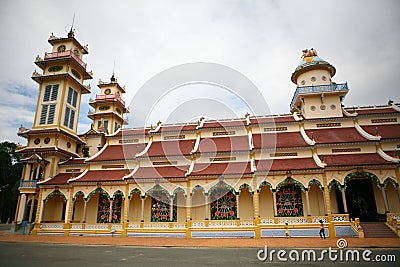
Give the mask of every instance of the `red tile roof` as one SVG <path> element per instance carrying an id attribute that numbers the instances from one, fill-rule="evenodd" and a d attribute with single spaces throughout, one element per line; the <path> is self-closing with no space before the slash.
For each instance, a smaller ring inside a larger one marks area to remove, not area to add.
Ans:
<path id="1" fill-rule="evenodd" d="M 320 156 L 320 158 L 324 160 L 328 167 L 331 166 L 339 166 L 360 165 L 369 165 L 390 164 L 394 164 L 391 162 L 389 162 L 383 159 L 382 157 L 375 153 L 364 153 L 362 154 L 350 154 L 332 155 L 328 155 Z"/>
<path id="2" fill-rule="evenodd" d="M 341 143 L 358 142 L 369 141 L 369 140 L 360 135 L 355 128 L 351 127 L 347 127 L 349 128 L 336 128 L 322 129 L 318 129 L 306 130 L 307 135 L 311 138 L 313 136 L 316 143 L 324 144 L 333 143 Z"/>
<path id="3" fill-rule="evenodd" d="M 87 160 L 87 162 L 106 161 L 113 161 L 120 160 L 133 159 L 136 154 L 144 150 L 146 146 L 146 144 L 123 144 L 119 145 L 111 145 L 107 146 L 105 150 L 99 155 L 91 160 Z"/>
<path id="4" fill-rule="evenodd" d="M 246 120 L 242 119 L 242 120 L 223 121 L 208 121 L 204 122 L 203 127 L 204 128 L 216 128 L 235 127 L 244 127 L 247 125 Z"/>
<path id="5" fill-rule="evenodd" d="M 197 123 L 195 124 L 188 124 L 174 125 L 170 125 L 162 126 L 160 130 L 160 132 L 173 132 L 190 131 L 195 131 L 198 125 Z"/>
<path id="6" fill-rule="evenodd" d="M 159 166 L 155 167 L 139 167 L 139 168 L 133 175 L 133 179 L 138 178 L 138 179 L 153 178 L 184 178 L 186 173 L 188 169 L 188 166 Z"/>
<path id="7" fill-rule="evenodd" d="M 60 173 L 58 174 L 48 181 L 43 183 L 40 184 L 42 185 L 61 185 L 68 184 L 68 182 L 67 181 L 72 178 L 72 173 Z M 80 175 L 82 173 L 80 172 L 78 173 L 74 173 L 75 178 L 76 177 Z"/>
<path id="8" fill-rule="evenodd" d="M 149 133 L 150 128 L 137 128 L 133 129 L 122 129 L 119 131 L 114 134 L 116 135 L 111 135 L 111 137 L 113 136 L 117 137 L 128 136 L 141 135 L 145 135 Z"/>
<path id="9" fill-rule="evenodd" d="M 296 170 L 317 169 L 321 169 L 315 162 L 313 158 L 309 157 L 310 158 L 294 158 L 280 159 L 266 160 L 262 160 L 256 161 L 256 165 L 257 171 L 289 171 Z"/>
<path id="10" fill-rule="evenodd" d="M 384 151 L 386 154 L 390 156 L 395 158 L 399 158 L 400 154 L 400 151 L 391 150 L 389 151 Z M 396 154 L 397 152 L 397 156 Z"/>
<path id="11" fill-rule="evenodd" d="M 28 135 L 44 134 L 49 133 L 60 133 L 76 141 L 81 144 L 84 144 L 85 142 L 77 136 L 66 131 L 62 129 L 55 128 L 51 128 L 49 129 L 30 129 L 22 132 L 18 132 L 18 134 L 19 136 L 28 137 Z"/>
<path id="12" fill-rule="evenodd" d="M 153 157 L 168 156 L 172 156 L 189 155 L 195 142 L 194 138 L 193 140 L 176 140 L 157 142 L 153 142 L 150 147 L 146 154 L 143 156 Z"/>
<path id="13" fill-rule="evenodd" d="M 290 122 L 294 122 L 295 120 L 292 115 L 286 115 L 282 116 L 278 116 L 262 117 L 254 117 L 250 118 L 251 124 L 260 124 L 273 123 Z"/>
<path id="14" fill-rule="evenodd" d="M 71 158 L 66 161 L 59 163 L 59 165 L 81 165 L 85 164 L 85 160 L 87 159 L 84 158 Z"/>
<path id="15" fill-rule="evenodd" d="M 29 153 L 51 153 L 55 152 L 56 153 L 60 153 L 66 155 L 70 157 L 79 157 L 79 155 L 73 152 L 67 151 L 63 149 L 53 146 L 49 146 L 51 147 L 32 147 L 30 148 L 26 147 L 15 152 L 20 154 Z"/>
<path id="16" fill-rule="evenodd" d="M 346 108 L 346 112 L 347 111 L 351 113 L 355 112 L 359 115 L 375 114 L 392 113 L 397 113 L 397 111 L 390 107 L 369 108 L 364 108 L 360 107 L 362 108 L 351 109 L 353 108 Z"/>
<path id="17" fill-rule="evenodd" d="M 249 151 L 250 149 L 249 145 L 248 136 L 231 136 L 229 137 L 204 138 L 200 140 L 199 148 L 197 152 L 203 153 L 216 152 L 222 152 L 245 151 Z"/>
<path id="18" fill-rule="evenodd" d="M 378 125 L 362 126 L 363 129 L 367 132 L 372 135 L 375 135 L 376 131 L 377 128 L 378 130 L 378 134 L 384 139 L 391 139 L 400 138 L 400 124 L 390 124 L 388 125 Z"/>
<path id="19" fill-rule="evenodd" d="M 258 134 L 253 134 L 253 144 L 255 149 L 266 148 L 270 148 L 277 147 L 275 148 L 294 147 L 304 147 L 309 146 L 304 140 L 300 133 L 301 132 L 279 132 L 275 133 Z"/>
<path id="20" fill-rule="evenodd" d="M 73 181 L 74 182 L 92 182 L 111 181 L 120 181 L 124 180 L 122 179 L 126 174 L 126 170 L 92 170 L 87 172 L 84 176 L 78 179 Z"/>
<path id="21" fill-rule="evenodd" d="M 228 163 L 199 163 L 195 164 L 194 168 L 191 174 L 189 175 L 194 176 L 217 175 L 240 174 L 251 174 L 251 170 L 250 163 L 248 162 L 230 162 Z"/>

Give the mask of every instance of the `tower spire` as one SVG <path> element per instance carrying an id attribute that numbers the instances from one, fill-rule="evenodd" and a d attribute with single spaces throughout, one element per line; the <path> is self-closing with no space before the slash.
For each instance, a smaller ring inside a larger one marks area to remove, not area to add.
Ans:
<path id="1" fill-rule="evenodd" d="M 74 30 L 73 29 L 75 17 L 75 13 L 74 11 L 72 23 L 71 26 L 71 28 L 68 34 L 68 37 L 74 37 Z"/>

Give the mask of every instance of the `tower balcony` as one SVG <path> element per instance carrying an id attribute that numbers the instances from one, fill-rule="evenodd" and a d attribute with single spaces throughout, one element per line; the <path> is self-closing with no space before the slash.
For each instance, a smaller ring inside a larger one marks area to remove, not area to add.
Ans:
<path id="1" fill-rule="evenodd" d="M 299 96 L 304 95 L 316 94 L 329 93 L 336 93 L 344 95 L 349 91 L 347 81 L 346 83 L 338 84 L 321 85 L 313 86 L 309 86 L 297 87 L 294 95 L 291 102 L 290 106 L 291 110 L 295 107 L 296 102 L 298 102 L 298 100 Z"/>
<path id="2" fill-rule="evenodd" d="M 106 101 L 118 101 L 124 108 L 125 106 L 125 102 L 121 97 L 116 94 L 110 94 L 106 95 L 96 95 L 96 100 L 95 98 L 96 103 L 98 100 L 99 102 Z"/>
<path id="3" fill-rule="evenodd" d="M 37 187 L 37 181 L 35 180 L 20 180 L 20 184 L 19 188 L 36 189 Z"/>
<path id="4" fill-rule="evenodd" d="M 82 68 L 86 70 L 87 64 L 80 59 L 73 51 L 69 50 L 63 52 L 59 52 L 45 53 L 44 60 L 54 59 L 69 58 L 73 58 Z"/>

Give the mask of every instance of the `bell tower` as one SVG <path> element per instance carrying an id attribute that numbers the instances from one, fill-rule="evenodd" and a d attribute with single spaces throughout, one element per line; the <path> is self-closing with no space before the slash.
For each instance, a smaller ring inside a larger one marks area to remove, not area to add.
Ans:
<path id="1" fill-rule="evenodd" d="M 20 193 L 20 203 L 16 218 L 17 223 L 23 220 L 32 221 L 32 211 L 28 216 L 25 210 L 25 204 L 36 199 L 35 195 L 39 192 L 36 183 L 54 177 L 58 172 L 58 163 L 72 157 L 79 157 L 78 150 L 85 142 L 77 136 L 78 120 L 82 94 L 90 93 L 90 86 L 84 85 L 84 81 L 93 78 L 92 72 L 87 70 L 87 65 L 83 60 L 83 56 L 88 54 L 88 47 L 82 45 L 75 37 L 72 28 L 66 37 L 57 37 L 52 34 L 48 40 L 53 50 L 45 53 L 43 58 L 37 55 L 35 63 L 43 72 L 33 71 L 32 79 L 39 84 L 39 89 L 35 114 L 32 129 L 27 129 L 21 126 L 17 135 L 27 138 L 27 146 L 16 151 L 21 155 L 21 161 L 24 165 L 19 189 Z"/>
<path id="2" fill-rule="evenodd" d="M 26 163 L 23 180 L 40 180 L 49 178 L 57 174 L 57 165 L 60 160 L 64 160 L 70 157 L 80 157 L 77 153 L 78 149 L 85 142 L 77 136 L 78 121 L 81 99 L 82 94 L 90 93 L 90 86 L 83 84 L 85 80 L 92 79 L 93 75 L 91 71 L 87 71 L 87 65 L 83 60 L 83 56 L 88 53 L 88 47 L 82 45 L 75 37 L 72 28 L 66 37 L 56 37 L 52 33 L 48 40 L 52 47 L 52 51 L 45 53 L 43 58 L 38 55 L 34 63 L 42 70 L 42 74 L 36 71 L 33 72 L 32 79 L 39 84 L 39 90 L 35 115 L 32 129 L 20 128 L 18 134 L 23 137 L 27 138 L 27 146 L 18 151 L 27 162 Z"/>
<path id="3" fill-rule="evenodd" d="M 318 56 L 317 51 L 312 48 L 311 50 L 305 49 L 303 52 L 302 60 L 291 76 L 292 82 L 297 85 L 295 93 L 292 99 L 290 108 L 292 112 L 296 111 L 300 113 L 306 118 L 310 119 L 314 118 L 335 117 L 342 117 L 342 101 L 348 91 L 347 83 L 342 84 L 338 84 L 332 81 L 332 77 L 336 74 L 336 69 L 329 63 Z"/>
<path id="4" fill-rule="evenodd" d="M 93 128 L 99 132 L 102 132 L 106 134 L 110 134 L 114 133 L 125 124 L 124 115 L 128 110 L 125 105 L 125 101 L 121 98 L 125 91 L 125 86 L 121 87 L 113 73 L 109 82 L 104 82 L 100 80 L 98 86 L 100 90 L 100 94 L 95 96 L 97 98 L 89 100 L 89 104 L 94 108 L 94 112 L 89 112 L 88 117 L 93 120 Z"/>

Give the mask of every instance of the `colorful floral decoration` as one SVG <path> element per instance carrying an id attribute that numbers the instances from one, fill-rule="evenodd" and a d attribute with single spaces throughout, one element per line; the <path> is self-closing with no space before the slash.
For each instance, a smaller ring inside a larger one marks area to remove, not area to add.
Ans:
<path id="1" fill-rule="evenodd" d="M 98 209 L 97 222 L 100 223 L 107 223 L 109 219 L 110 206 L 110 202 L 108 197 L 105 194 L 101 193 L 99 195 L 99 202 Z"/>
<path id="2" fill-rule="evenodd" d="M 117 191 L 114 195 L 113 202 L 112 211 L 112 215 L 111 222 L 114 223 L 120 223 L 121 221 L 121 209 L 123 198 L 123 194 L 121 191 Z"/>
<path id="3" fill-rule="evenodd" d="M 171 220 L 171 209 L 170 202 L 171 200 L 169 195 L 167 191 L 157 184 L 151 191 L 152 202 L 151 211 L 151 221 L 154 222 L 170 222 Z M 173 204 L 174 204 L 172 209 L 173 215 L 172 221 L 176 221 L 177 216 L 176 215 L 176 203 L 175 199 Z"/>
<path id="4" fill-rule="evenodd" d="M 280 187 L 280 188 L 276 195 L 277 208 L 278 216 L 285 217 L 290 217 L 303 216 L 303 212 L 302 201 L 301 191 L 300 187 L 295 184 L 290 184 L 290 183 Z"/>
<path id="5" fill-rule="evenodd" d="M 237 212 L 236 197 L 233 190 L 222 181 L 221 181 L 211 189 L 210 197 L 211 203 L 211 220 L 233 220 L 237 219 Z"/>

